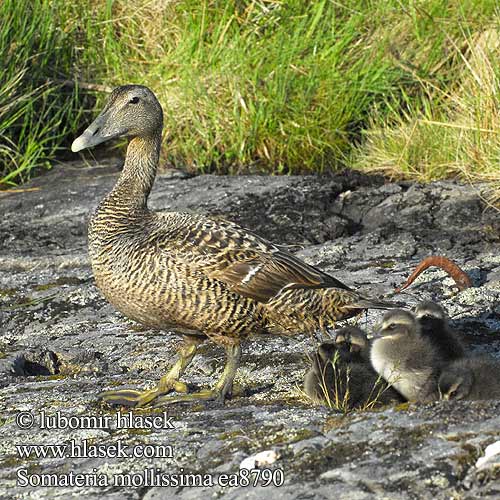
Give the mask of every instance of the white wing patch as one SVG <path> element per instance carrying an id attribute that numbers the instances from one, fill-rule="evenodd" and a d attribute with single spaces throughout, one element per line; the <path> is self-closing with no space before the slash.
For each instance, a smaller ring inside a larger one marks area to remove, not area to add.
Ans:
<path id="1" fill-rule="evenodd" d="M 263 266 L 263 264 L 261 264 L 254 267 L 253 266 L 244 278 L 243 277 L 242 283 L 245 284 L 249 283 L 254 276 L 258 273 Z"/>

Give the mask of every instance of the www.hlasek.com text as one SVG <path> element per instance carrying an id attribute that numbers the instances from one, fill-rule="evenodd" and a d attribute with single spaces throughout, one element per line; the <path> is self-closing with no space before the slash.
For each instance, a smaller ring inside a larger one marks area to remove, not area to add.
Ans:
<path id="1" fill-rule="evenodd" d="M 40 459 L 47 458 L 174 458 L 174 449 L 172 445 L 154 444 L 141 444 L 129 445 L 121 441 L 110 444 L 94 444 L 84 440 L 79 443 L 75 440 L 71 440 L 64 444 L 45 444 L 41 445 L 29 444 L 21 444 L 16 446 L 18 456 L 23 459 L 36 458 Z"/>

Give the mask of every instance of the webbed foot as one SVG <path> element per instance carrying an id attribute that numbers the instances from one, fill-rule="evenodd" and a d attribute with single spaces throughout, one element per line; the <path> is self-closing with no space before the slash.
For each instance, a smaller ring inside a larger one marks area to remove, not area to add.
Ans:
<path id="1" fill-rule="evenodd" d="M 175 395 L 171 396 L 167 395 L 163 396 L 157 398 L 154 404 L 154 407 L 160 407 L 164 405 L 175 403 L 184 402 L 207 401 L 215 401 L 221 403 L 223 403 L 225 399 L 225 395 L 222 391 L 215 389 L 205 389 L 189 394 Z"/>
<path id="2" fill-rule="evenodd" d="M 104 391 L 98 394 L 98 398 L 109 404 L 134 407 L 141 407 L 146 405 L 160 396 L 173 392 L 188 393 L 188 388 L 185 383 L 178 380 L 172 380 L 168 382 L 161 383 L 153 389 L 141 391 L 132 389 L 127 389 L 108 391 Z"/>
<path id="3" fill-rule="evenodd" d="M 225 401 L 226 396 L 232 392 L 234 378 L 239 364 L 241 353 L 241 348 L 238 344 L 226 346 L 226 362 L 222 376 L 216 384 L 213 389 L 205 389 L 195 393 L 172 396 L 162 396 L 157 398 L 154 405 L 156 407 L 168 404 L 183 402 L 204 401 L 216 401 L 222 403 Z"/>
<path id="4" fill-rule="evenodd" d="M 188 389 L 187 385 L 178 379 L 183 373 L 194 357 L 196 353 L 198 343 L 192 340 L 186 340 L 179 350 L 179 358 L 167 374 L 162 377 L 157 386 L 151 389 L 141 391 L 132 389 L 128 389 L 105 391 L 98 394 L 98 397 L 109 404 L 136 407 L 141 407 L 148 404 L 160 396 L 173 392 L 187 393 Z"/>

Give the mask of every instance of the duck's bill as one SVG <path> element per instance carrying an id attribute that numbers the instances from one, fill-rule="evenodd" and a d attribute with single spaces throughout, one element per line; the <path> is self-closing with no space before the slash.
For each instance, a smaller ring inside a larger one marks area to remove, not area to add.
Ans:
<path id="1" fill-rule="evenodd" d="M 105 139 L 98 137 L 93 136 L 87 129 L 84 133 L 74 140 L 71 146 L 72 152 L 78 152 L 84 149 L 95 146 L 105 141 Z"/>
<path id="2" fill-rule="evenodd" d="M 367 331 L 366 334 L 367 338 L 370 340 L 380 338 L 382 337 L 381 330 L 381 324 L 378 323 L 374 325 L 371 331 Z"/>
<path id="3" fill-rule="evenodd" d="M 108 130 L 106 117 L 105 115 L 101 115 L 77 138 L 73 142 L 70 149 L 74 152 L 78 152 L 84 149 L 96 146 L 111 139 L 125 135 L 127 131 L 119 130 L 120 131 L 112 130 Z"/>

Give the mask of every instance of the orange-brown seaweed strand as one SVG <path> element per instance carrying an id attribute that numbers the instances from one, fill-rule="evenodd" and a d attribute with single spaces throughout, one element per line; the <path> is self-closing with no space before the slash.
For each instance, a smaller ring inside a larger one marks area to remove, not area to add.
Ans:
<path id="1" fill-rule="evenodd" d="M 410 286 L 423 271 L 430 267 L 438 267 L 444 270 L 455 282 L 460 291 L 461 291 L 472 286 L 472 282 L 469 276 L 457 265 L 449 259 L 443 256 L 434 256 L 430 256 L 421 261 L 404 284 L 395 290 L 397 292 L 401 292 Z"/>

